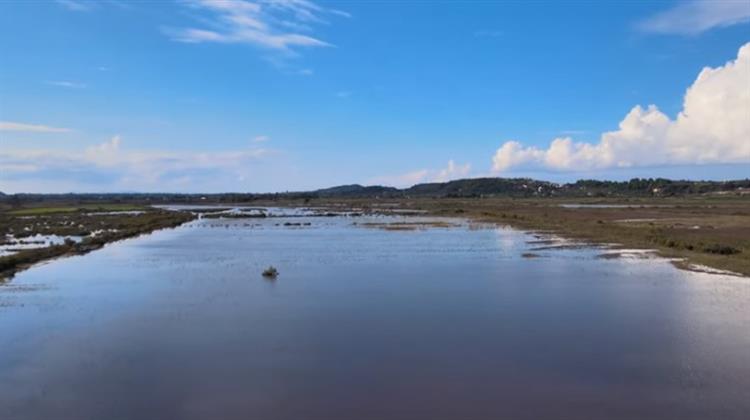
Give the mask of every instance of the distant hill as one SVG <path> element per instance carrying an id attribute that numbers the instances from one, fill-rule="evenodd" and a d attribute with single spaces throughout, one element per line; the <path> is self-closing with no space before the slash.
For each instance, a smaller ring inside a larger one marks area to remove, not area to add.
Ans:
<path id="1" fill-rule="evenodd" d="M 399 194 L 401 192 L 397 188 L 381 186 L 364 186 L 357 184 L 352 184 L 350 185 L 345 185 L 323 189 L 316 190 L 313 193 L 320 197 L 362 197 L 383 196 L 387 196 Z"/>
<path id="2" fill-rule="evenodd" d="M 347 185 L 319 190 L 307 193 L 319 197 L 495 197 L 547 197 L 551 196 L 564 197 L 626 197 L 673 196 L 718 193 L 750 193 L 750 179 L 730 181 L 693 181 L 661 179 L 643 179 L 637 178 L 626 181 L 579 180 L 574 183 L 560 184 L 526 178 L 472 178 L 439 183 L 425 183 L 402 189 L 398 189 L 391 187 L 375 186 Z"/>
<path id="3" fill-rule="evenodd" d="M 561 186 L 560 195 L 584 196 L 676 196 L 717 193 L 732 193 L 745 194 L 750 193 L 750 179 L 725 181 L 702 181 L 672 180 L 661 178 L 652 179 L 636 178 L 627 181 L 618 182 L 610 181 L 588 180 L 581 180 Z"/>
<path id="4" fill-rule="evenodd" d="M 455 180 L 443 183 L 432 183 L 418 184 L 402 191 L 405 195 L 417 197 L 472 197 L 501 195 L 512 196 L 546 195 L 557 188 L 553 183 L 523 178 L 475 178 Z"/>
<path id="5" fill-rule="evenodd" d="M 626 181 L 579 180 L 573 183 L 560 184 L 526 178 L 496 178 L 488 177 L 456 180 L 442 183 L 425 183 L 402 189 L 384 186 L 364 186 L 357 184 L 345 185 L 305 192 L 255 193 L 183 194 L 177 193 L 150 193 L 40 194 L 0 194 L 0 203 L 11 204 L 30 202 L 62 201 L 67 202 L 110 202 L 133 203 L 231 203 L 264 200 L 291 199 L 306 200 L 318 198 L 416 198 L 432 197 L 436 198 L 453 197 L 572 197 L 661 197 L 715 194 L 740 194 L 750 196 L 750 179 L 726 181 L 697 181 L 644 178 L 636 178 Z"/>

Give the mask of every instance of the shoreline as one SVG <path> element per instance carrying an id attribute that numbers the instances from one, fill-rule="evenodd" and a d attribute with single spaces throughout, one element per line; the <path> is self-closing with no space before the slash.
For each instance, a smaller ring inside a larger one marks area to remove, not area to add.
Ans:
<path id="1" fill-rule="evenodd" d="M 375 214 L 408 216 L 412 215 L 461 218 L 475 222 L 509 227 L 530 234 L 555 235 L 567 240 L 578 241 L 589 246 L 604 246 L 610 250 L 626 249 L 649 250 L 681 270 L 729 275 L 746 278 L 750 277 L 750 235 L 745 240 L 744 231 L 750 232 L 750 201 L 731 201 L 729 207 L 685 200 L 674 202 L 641 202 L 621 204 L 616 200 L 595 200 L 600 206 L 572 205 L 556 201 L 499 199 L 442 199 L 375 200 L 371 199 L 325 200 L 302 201 L 297 200 L 259 201 L 221 205 L 228 208 L 237 206 L 303 208 L 323 208 L 333 211 L 361 212 L 365 214 Z M 138 222 L 139 217 L 147 220 L 126 230 L 86 238 L 78 243 L 70 243 L 20 251 L 9 256 L 0 257 L 0 283 L 9 280 L 17 273 L 42 262 L 73 255 L 83 255 L 101 248 L 107 244 L 169 228 L 174 228 L 200 217 L 188 211 L 175 211 L 144 207 L 146 211 L 142 214 L 132 216 L 127 222 Z M 683 222 L 698 223 L 685 230 Z"/>
<path id="2" fill-rule="evenodd" d="M 663 241 L 657 238 L 650 238 L 646 236 L 640 236 L 618 235 L 605 229 L 589 231 L 583 230 L 576 230 L 578 226 L 569 224 L 558 220 L 538 220 L 514 213 L 503 215 L 472 214 L 464 215 L 476 221 L 493 223 L 500 226 L 504 225 L 516 229 L 532 233 L 541 231 L 559 236 L 566 239 L 584 242 L 593 246 L 604 246 L 610 249 L 626 249 L 651 250 L 659 257 L 669 260 L 672 265 L 679 269 L 697 272 L 713 272 L 741 277 L 750 278 L 750 265 L 743 265 L 735 264 L 735 256 L 715 254 L 667 246 L 660 242 L 668 243 L 669 239 Z M 446 215 L 443 210 L 429 213 L 435 215 Z M 605 224 L 592 220 L 590 224 L 594 226 Z"/>
<path id="3" fill-rule="evenodd" d="M 571 206 L 571 200 L 538 199 L 478 198 L 467 199 L 453 198 L 433 199 L 382 199 L 316 200 L 304 203 L 290 201 L 285 203 L 273 202 L 274 206 L 324 206 L 333 209 L 354 209 L 385 214 L 393 210 L 421 211 L 424 216 L 459 217 L 482 223 L 490 223 L 532 233 L 541 232 L 614 249 L 656 250 L 655 254 L 670 261 L 676 268 L 691 271 L 717 270 L 724 274 L 750 278 L 750 200 L 704 200 L 686 199 L 636 200 L 606 199 L 578 200 Z"/>
<path id="4" fill-rule="evenodd" d="M 175 228 L 198 218 L 190 213 L 184 212 L 175 212 L 153 211 L 149 210 L 140 215 L 133 215 L 130 221 L 133 226 L 128 229 L 111 231 L 95 236 L 84 236 L 80 242 L 76 242 L 66 239 L 63 243 L 44 247 L 20 250 L 13 254 L 0 257 L 0 284 L 8 282 L 18 273 L 43 263 L 66 257 L 78 255 L 84 255 L 102 248 L 108 244 L 149 234 L 159 230 Z M 93 224 L 102 220 L 97 219 L 92 221 Z M 102 227 L 98 223 L 96 227 Z"/>
<path id="5" fill-rule="evenodd" d="M 704 272 L 750 278 L 750 200 L 710 201 L 706 202 L 681 199 L 673 200 L 640 200 L 634 201 L 613 199 L 576 200 L 584 205 L 572 204 L 567 200 L 472 199 L 441 198 L 437 199 L 337 199 L 256 201 L 249 203 L 236 203 L 235 206 L 258 206 L 300 208 L 320 208 L 332 211 L 361 212 L 365 214 L 409 215 L 461 218 L 479 223 L 487 223 L 498 226 L 507 226 L 523 232 L 553 234 L 565 239 L 582 242 L 590 246 L 603 246 L 611 250 L 623 249 L 650 250 L 657 256 L 667 260 L 678 269 L 696 272 Z M 673 229 L 659 224 L 671 221 L 675 215 L 683 216 L 687 213 L 696 218 L 695 222 L 709 226 L 703 230 L 687 229 L 695 238 L 680 239 L 686 228 Z M 728 226 L 714 228 L 710 225 L 728 214 L 740 218 Z M 727 230 L 735 236 L 727 239 L 711 234 L 717 232 L 724 234 Z M 723 249 L 733 249 L 738 246 L 738 252 L 722 254 Z M 656 217 L 636 217 L 644 212 Z M 747 238 L 742 236 L 743 229 L 748 232 Z M 574 216 L 582 216 L 577 221 Z"/>

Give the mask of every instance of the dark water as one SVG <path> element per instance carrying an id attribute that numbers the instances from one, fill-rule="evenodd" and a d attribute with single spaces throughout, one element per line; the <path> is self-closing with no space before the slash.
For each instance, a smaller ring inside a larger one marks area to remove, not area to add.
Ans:
<path id="1" fill-rule="evenodd" d="M 521 259 L 531 237 L 513 230 L 461 228 L 395 231 L 352 226 L 352 218 L 296 218 L 290 221 L 313 223 L 303 228 L 275 226 L 285 220 L 201 220 L 188 226 L 114 244 L 89 255 L 58 260 L 21 273 L 10 284 L 0 287 L 0 418 L 5 419 L 561 419 L 750 419 L 750 279 L 680 271 L 660 259 L 596 259 L 596 249 L 539 251 L 543 258 Z M 282 273 L 275 282 L 263 279 L 259 273 L 271 263 Z"/>

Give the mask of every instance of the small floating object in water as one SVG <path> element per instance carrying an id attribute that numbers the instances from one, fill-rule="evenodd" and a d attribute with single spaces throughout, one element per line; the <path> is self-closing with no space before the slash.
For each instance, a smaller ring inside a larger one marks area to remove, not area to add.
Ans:
<path id="1" fill-rule="evenodd" d="M 276 278 L 279 274 L 277 269 L 272 266 L 270 266 L 262 272 L 262 276 L 268 278 Z"/>

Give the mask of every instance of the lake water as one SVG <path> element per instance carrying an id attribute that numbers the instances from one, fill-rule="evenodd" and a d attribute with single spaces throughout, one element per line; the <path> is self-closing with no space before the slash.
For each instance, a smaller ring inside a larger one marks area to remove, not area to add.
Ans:
<path id="1" fill-rule="evenodd" d="M 663 259 L 601 259 L 597 248 L 537 250 L 538 258 L 521 257 L 536 245 L 532 236 L 510 229 L 472 226 L 462 221 L 458 227 L 392 231 L 361 224 L 411 220 L 402 218 L 296 217 L 287 220 L 311 226 L 282 226 L 287 219 L 203 219 L 175 229 L 116 243 L 88 255 L 57 260 L 26 270 L 0 289 L 0 419 L 15 419 L 491 419 L 665 419 L 750 419 L 750 278 L 679 271 Z M 270 264 L 281 272 L 275 281 L 264 279 L 260 273 Z"/>

